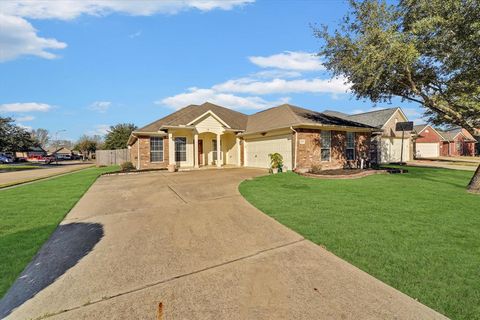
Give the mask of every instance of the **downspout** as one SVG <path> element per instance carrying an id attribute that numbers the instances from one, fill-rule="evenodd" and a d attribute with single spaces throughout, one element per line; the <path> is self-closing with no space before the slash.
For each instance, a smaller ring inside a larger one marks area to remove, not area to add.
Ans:
<path id="1" fill-rule="evenodd" d="M 138 136 L 137 138 L 137 143 L 138 141 L 137 146 L 137 170 L 140 170 L 140 140 Z"/>
<path id="2" fill-rule="evenodd" d="M 297 156 L 298 134 L 296 130 L 295 131 L 291 125 L 290 130 L 292 130 L 295 134 L 295 138 L 294 155 L 294 161 L 292 171 L 296 169 L 297 165 Z"/>

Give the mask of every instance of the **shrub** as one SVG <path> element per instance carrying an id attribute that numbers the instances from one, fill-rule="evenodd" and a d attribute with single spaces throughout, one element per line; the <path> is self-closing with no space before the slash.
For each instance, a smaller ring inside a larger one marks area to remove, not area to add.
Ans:
<path id="1" fill-rule="evenodd" d="M 132 163 L 133 162 L 125 162 L 120 165 L 121 171 L 130 171 L 135 170 L 135 168 Z"/>
<path id="2" fill-rule="evenodd" d="M 274 154 L 269 154 L 269 156 L 271 160 L 271 168 L 282 168 L 283 166 L 283 157 L 281 154 L 277 153 L 272 153 Z"/>

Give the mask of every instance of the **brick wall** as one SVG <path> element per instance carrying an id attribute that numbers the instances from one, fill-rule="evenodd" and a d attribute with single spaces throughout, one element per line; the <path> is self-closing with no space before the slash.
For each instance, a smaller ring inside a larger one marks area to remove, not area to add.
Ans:
<path id="1" fill-rule="evenodd" d="M 304 171 L 313 167 L 314 166 L 320 166 L 324 169 L 336 169 L 345 167 L 349 163 L 346 159 L 346 132 L 342 131 L 331 131 L 331 157 L 330 161 L 321 162 L 321 131 L 314 129 L 297 129 L 297 169 Z M 368 158 L 369 154 L 370 138 L 370 133 L 357 132 L 355 138 L 356 144 L 355 159 Z"/>
<path id="2" fill-rule="evenodd" d="M 135 143 L 131 146 L 130 153 L 130 159 L 134 166 L 138 166 L 138 144 L 140 147 L 140 169 L 151 169 L 166 168 L 168 165 L 169 152 L 168 137 L 164 137 L 163 144 L 164 149 L 163 160 L 162 162 L 150 162 L 150 137 L 146 136 L 144 137 L 139 137 Z"/>
<path id="3" fill-rule="evenodd" d="M 441 141 L 441 137 L 437 134 L 437 132 L 430 127 L 428 127 L 424 129 L 416 139 L 416 143 L 436 143 Z"/>

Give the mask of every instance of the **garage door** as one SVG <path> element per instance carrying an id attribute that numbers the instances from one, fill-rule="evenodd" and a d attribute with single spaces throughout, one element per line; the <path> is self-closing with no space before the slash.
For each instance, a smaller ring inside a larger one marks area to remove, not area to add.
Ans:
<path id="1" fill-rule="evenodd" d="M 416 143 L 416 157 L 419 158 L 427 158 L 438 157 L 439 155 L 439 144 L 437 143 Z"/>
<path id="2" fill-rule="evenodd" d="M 284 166 L 287 170 L 292 170 L 292 139 L 291 135 L 283 135 L 285 136 L 280 136 L 249 140 L 245 140 L 245 165 L 251 167 L 270 168 L 270 159 L 269 154 L 278 153 L 283 156 Z"/>
<path id="3" fill-rule="evenodd" d="M 382 138 L 381 142 L 380 155 L 381 163 L 399 162 L 401 161 L 402 139 L 398 139 Z M 410 161 L 410 139 L 404 139 L 403 150 L 403 161 Z"/>

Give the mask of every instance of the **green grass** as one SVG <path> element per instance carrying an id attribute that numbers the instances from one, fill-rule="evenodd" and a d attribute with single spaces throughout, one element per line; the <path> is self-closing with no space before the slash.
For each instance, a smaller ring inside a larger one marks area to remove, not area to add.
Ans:
<path id="1" fill-rule="evenodd" d="M 49 237 L 59 223 L 86 191 L 101 173 L 118 170 L 118 166 L 99 168 L 90 168 L 70 174 L 9 189 L 0 190 L 0 298 L 4 294 L 43 244 Z"/>
<path id="2" fill-rule="evenodd" d="M 376 175 L 354 180 L 324 180 L 304 177 L 291 173 L 266 176 L 243 182 L 239 189 L 243 196 L 256 207 L 315 243 L 323 245 L 330 251 L 370 274 L 434 309 L 454 319 L 480 319 L 480 195 L 468 194 L 465 189 L 473 172 L 443 169 L 409 167 L 409 174 L 393 175 Z"/>

